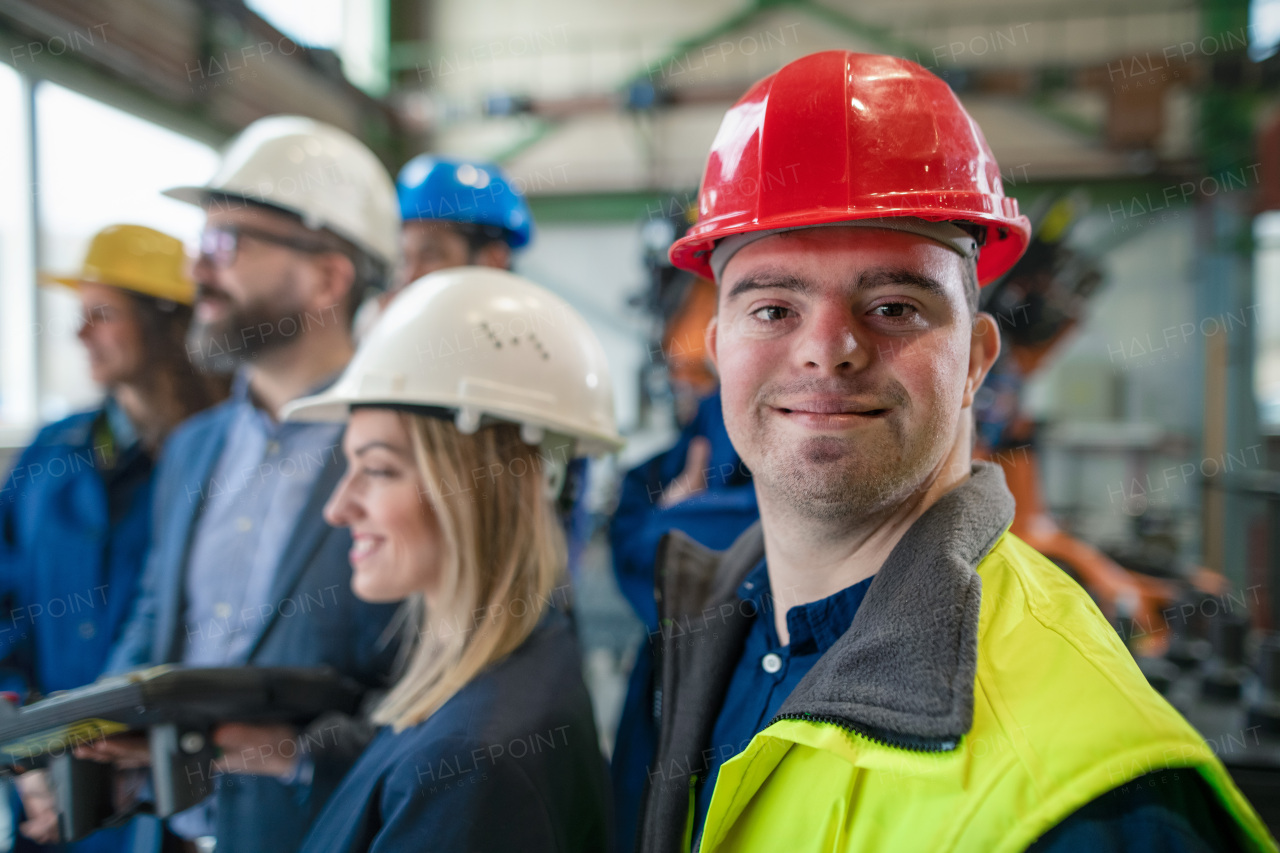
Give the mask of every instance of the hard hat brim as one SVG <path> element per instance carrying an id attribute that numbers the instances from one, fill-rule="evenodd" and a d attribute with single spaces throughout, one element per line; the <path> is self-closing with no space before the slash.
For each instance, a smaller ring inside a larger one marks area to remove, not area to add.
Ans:
<path id="1" fill-rule="evenodd" d="M 979 284 L 984 286 L 996 280 L 1014 266 L 1024 253 L 1030 241 L 1031 227 L 1029 218 L 1021 215 L 1007 218 L 977 214 L 959 209 L 941 212 L 921 207 L 905 207 L 900 209 L 831 211 L 770 219 L 762 218 L 752 222 L 721 229 L 714 223 L 705 223 L 694 228 L 670 247 L 668 257 L 673 266 L 716 282 L 710 261 L 711 254 L 719 240 L 736 234 L 767 230 L 801 230 L 806 228 L 852 223 L 862 219 L 904 217 L 915 217 L 938 221 L 965 222 L 985 227 L 992 236 L 1001 231 L 1003 236 L 988 239 L 979 252 L 977 266 Z"/>
<path id="2" fill-rule="evenodd" d="M 199 207 L 255 207 L 278 211 L 288 215 L 301 218 L 303 213 L 295 209 L 244 193 L 196 186 L 181 186 L 164 190 L 161 194 L 170 198 Z"/>
<path id="3" fill-rule="evenodd" d="M 161 293 L 147 287 L 123 282 L 98 280 L 81 276 L 55 276 L 41 273 L 38 278 L 40 284 L 45 287 L 61 286 L 78 293 L 86 283 L 114 288 L 151 299 L 174 303 L 181 305 L 190 306 L 194 303 L 194 289 L 189 293 Z"/>
<path id="4" fill-rule="evenodd" d="M 295 400 L 282 407 L 281 421 L 335 423 L 345 423 L 349 420 L 352 408 L 356 406 L 364 408 L 382 408 L 377 402 L 354 398 L 342 393 L 327 392 Z M 580 456 L 593 456 L 606 455 L 620 450 L 625 443 L 619 436 L 583 433 L 575 437 L 578 444 Z M 535 419 L 518 419 L 513 416 L 497 415 L 503 421 L 535 423 Z M 384 408 L 399 410 L 406 408 L 406 404 L 388 401 Z"/>
<path id="5" fill-rule="evenodd" d="M 358 401 L 346 398 L 346 396 L 327 392 L 294 400 L 284 406 L 281 415 L 282 421 L 344 423 L 349 419 L 351 406 Z"/>
<path id="6" fill-rule="evenodd" d="M 192 186 L 180 186 L 163 190 L 161 194 L 172 199 L 197 206 L 203 206 L 210 192 L 207 188 Z"/>
<path id="7" fill-rule="evenodd" d="M 43 272 L 38 275 L 39 283 L 43 286 L 52 286 L 57 285 L 65 287 L 69 289 L 78 291 L 82 282 L 81 278 L 74 276 L 58 276 Z"/>

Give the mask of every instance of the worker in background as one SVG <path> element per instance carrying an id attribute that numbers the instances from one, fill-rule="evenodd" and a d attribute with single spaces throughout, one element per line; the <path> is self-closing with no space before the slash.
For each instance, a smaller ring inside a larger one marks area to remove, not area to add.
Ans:
<path id="1" fill-rule="evenodd" d="M 307 118 L 281 116 L 257 120 L 232 141 L 208 185 L 168 190 L 166 195 L 201 206 L 207 217 L 194 273 L 198 293 L 187 350 L 203 366 L 236 371 L 230 400 L 178 428 L 160 461 L 155 492 L 156 520 L 143 590 L 109 665 L 114 672 L 169 663 L 193 666 L 327 666 L 371 686 L 383 684 L 395 655 L 386 638 L 393 607 L 360 601 L 350 592 L 349 534 L 324 524 L 322 504 L 344 472 L 340 425 L 280 423 L 280 410 L 291 400 L 324 389 L 342 372 L 353 351 L 351 320 L 366 293 L 382 287 L 395 262 L 399 218 L 391 178 L 371 151 L 347 133 Z M 217 777 L 214 796 L 169 820 L 171 829 L 186 838 L 214 837 L 219 853 L 279 853 L 294 850 L 337 780 L 319 773 L 290 787 L 268 776 Z M 286 752 L 296 749 L 296 733 L 287 727 L 230 725 L 214 731 L 216 743 L 227 754 L 265 741 Z M 77 755 L 133 767 L 150 761 L 144 736 L 121 736 L 77 749 Z"/>
<path id="2" fill-rule="evenodd" d="M 1204 740 L 1146 682 L 1126 648 L 1086 593 L 1052 563 L 1007 532 L 1015 507 L 998 466 L 972 460 L 974 395 L 1000 352 L 995 319 L 977 310 L 979 286 L 1006 272 L 1025 250 L 1031 226 L 1003 191 L 998 167 L 979 129 L 946 83 L 914 63 L 894 57 L 830 51 L 798 59 L 758 83 L 728 112 L 713 146 L 700 192 L 700 220 L 670 251 L 674 264 L 718 283 L 718 311 L 708 334 L 729 437 L 752 473 L 762 519 L 721 556 L 675 533 L 659 549 L 659 753 L 650 770 L 640 850 L 761 851 L 1178 851 L 1277 850 L 1275 842 Z"/>
<path id="3" fill-rule="evenodd" d="M 44 427 L 0 484 L 0 688 L 27 702 L 90 683 L 100 675 L 136 593 L 150 535 L 153 464 L 170 432 L 183 420 L 226 397 L 226 379 L 194 369 L 184 346 L 194 293 L 181 240 L 140 225 L 112 225 L 95 234 L 79 273 L 49 280 L 72 289 L 82 305 L 78 336 L 87 351 L 92 380 L 106 392 L 100 405 Z M 32 771 L 18 778 L 19 787 L 27 795 L 26 814 L 15 850 L 37 849 L 30 842 L 54 843 L 58 836 L 57 815 L 48 796 L 45 771 Z M 79 851 L 126 850 L 128 829 L 107 830 L 67 848 Z"/>
<path id="4" fill-rule="evenodd" d="M 523 194 L 516 189 L 496 164 L 422 154 L 409 161 L 397 176 L 397 190 L 403 223 L 401 231 L 402 268 L 397 287 L 404 286 L 433 271 L 457 266 L 472 265 L 511 270 L 514 253 L 530 244 L 533 234 L 533 218 Z"/>
<path id="5" fill-rule="evenodd" d="M 676 529 L 706 547 L 722 551 L 759 518 L 750 474 L 731 444 L 723 421 L 717 379 L 707 357 L 704 334 L 716 308 L 715 283 L 677 271 L 684 281 L 663 283 L 683 287 L 676 309 L 663 325 L 661 348 L 681 433 L 673 446 L 627 472 L 620 486 L 619 502 L 609 527 L 613 566 L 619 588 L 645 626 L 646 637 L 637 650 L 611 756 L 618 848 L 630 851 L 635 839 L 641 798 L 657 746 L 658 723 L 653 714 L 654 639 L 660 634 L 654 593 L 654 567 L 661 538 Z M 663 261 L 669 246 L 662 246 Z"/>
<path id="6" fill-rule="evenodd" d="M 352 589 L 366 602 L 409 601 L 404 672 L 371 717 L 383 729 L 345 779 L 303 845 L 305 853 L 385 851 L 598 853 L 610 849 L 608 782 L 571 621 L 565 543 L 552 501 L 569 459 L 619 448 L 610 377 L 602 346 L 585 321 L 562 299 L 511 273 L 470 268 L 443 271 L 410 285 L 396 301 L 397 323 L 376 326 L 334 387 L 286 407 L 287 419 L 348 421 L 344 445 L 349 467 L 329 498 L 325 518 L 352 531 Z M 474 353 L 423 361 L 420 342 L 452 335 L 460 322 L 482 331 L 523 328 L 525 333 Z"/>
<path id="7" fill-rule="evenodd" d="M 402 223 L 400 234 L 400 262 L 393 286 L 363 307 L 356 320 L 357 340 L 361 339 L 402 288 L 428 273 L 447 268 L 472 265 L 511 270 L 514 253 L 530 244 L 533 234 L 533 219 L 526 200 L 496 164 L 424 153 L 412 159 L 402 168 L 395 182 Z"/>

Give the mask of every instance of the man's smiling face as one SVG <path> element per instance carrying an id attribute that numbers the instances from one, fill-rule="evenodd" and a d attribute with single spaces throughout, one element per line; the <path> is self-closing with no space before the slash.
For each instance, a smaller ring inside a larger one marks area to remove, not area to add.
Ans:
<path id="1" fill-rule="evenodd" d="M 754 474 L 761 495 L 770 494 L 804 515 L 824 519 L 854 519 L 896 506 L 935 479 L 956 442 L 963 412 L 999 348 L 996 330 L 987 316 L 973 317 L 965 296 L 963 258 L 941 244 L 913 234 L 865 227 L 823 227 L 769 236 L 746 246 L 731 258 L 720 277 L 718 315 L 707 335 L 721 377 L 724 417 L 733 444 Z"/>

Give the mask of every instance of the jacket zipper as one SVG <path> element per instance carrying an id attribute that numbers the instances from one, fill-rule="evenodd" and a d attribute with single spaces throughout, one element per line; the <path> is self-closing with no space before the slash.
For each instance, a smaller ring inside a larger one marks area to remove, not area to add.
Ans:
<path id="1" fill-rule="evenodd" d="M 870 741 L 883 746 L 919 753 L 937 753 L 953 751 L 957 746 L 959 741 L 952 739 L 905 738 L 882 730 L 878 730 L 835 716 L 804 713 L 778 714 L 770 720 L 769 725 L 786 720 L 795 720 L 830 724 Z M 690 850 L 695 853 L 700 850 L 703 837 L 694 827 L 694 837 Z M 696 796 L 692 793 L 697 778 L 696 773 L 691 779 L 691 797 Z"/>
<path id="2" fill-rule="evenodd" d="M 886 731 L 874 729 L 839 717 L 802 713 L 789 713 L 776 715 L 770 722 L 770 726 L 780 721 L 793 720 L 831 724 L 882 746 L 920 753 L 936 753 L 953 751 L 959 742 L 954 739 L 935 739 L 902 737 Z"/>

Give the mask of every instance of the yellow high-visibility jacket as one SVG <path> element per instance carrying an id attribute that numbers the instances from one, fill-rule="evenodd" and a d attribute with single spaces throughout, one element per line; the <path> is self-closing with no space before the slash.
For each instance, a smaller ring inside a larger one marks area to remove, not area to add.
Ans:
<path id="1" fill-rule="evenodd" d="M 967 482 L 946 495 L 913 526 L 876 576 L 848 632 L 815 665 L 769 725 L 720 768 L 700 841 L 699 851 L 930 851 L 1020 852 L 1085 804 L 1140 777 L 1200 773 L 1237 830 L 1240 849 L 1275 851 L 1276 843 L 1202 738 L 1146 681 L 1115 632 L 1080 586 L 1007 530 L 1013 507 L 999 469 L 978 462 Z M 647 796 L 641 851 L 688 850 L 694 836 L 692 797 L 716 745 L 706 743 L 751 618 L 733 592 L 764 552 L 756 527 L 720 558 L 682 537 L 671 540 L 660 555 L 661 732 Z"/>

